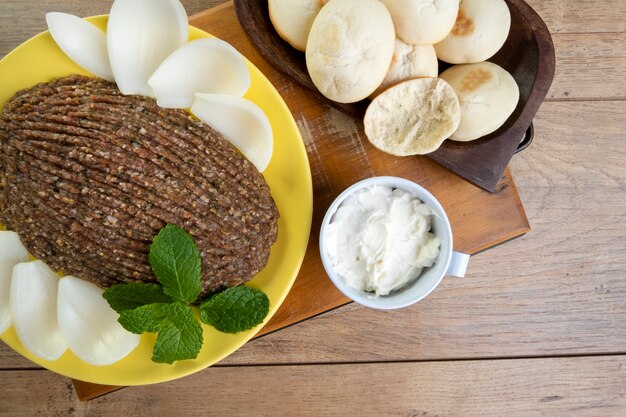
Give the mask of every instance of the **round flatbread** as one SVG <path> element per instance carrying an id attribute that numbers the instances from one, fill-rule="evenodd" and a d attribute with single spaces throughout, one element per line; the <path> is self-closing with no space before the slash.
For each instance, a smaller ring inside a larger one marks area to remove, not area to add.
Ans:
<path id="1" fill-rule="evenodd" d="M 459 0 L 382 0 L 389 11 L 391 15 L 397 32 L 397 36 L 405 42 L 410 44 L 431 45 L 444 39 L 452 28 L 455 22 L 459 5 Z"/>
<path id="2" fill-rule="evenodd" d="M 321 9 L 328 0 L 268 0 L 268 7 L 271 22 L 279 35 L 292 46 L 301 51 L 305 51 L 309 33 L 314 20 Z"/>
<path id="3" fill-rule="evenodd" d="M 438 73 L 438 61 L 433 45 L 411 45 L 404 42 L 398 38 L 396 38 L 394 51 L 390 67 L 382 83 L 371 96 L 372 98 L 379 94 L 387 88 L 399 82 L 413 78 L 420 77 L 437 77 Z"/>
<path id="4" fill-rule="evenodd" d="M 484 61 L 494 55 L 503 45 L 507 39 L 511 24 L 511 17 L 509 9 L 504 0 L 461 0 L 457 17 L 454 26 L 448 35 L 440 42 L 435 45 L 438 58 L 451 64 L 472 63 Z"/>
<path id="5" fill-rule="evenodd" d="M 447 82 L 439 78 L 425 77 L 401 82 L 383 92 L 373 100 L 366 111 L 364 122 L 365 133 L 370 142 L 377 148 L 385 152 L 399 156 L 425 154 L 435 151 L 445 139 L 457 129 L 460 119 L 460 110 L 459 101 L 455 92 Z"/>
<path id="6" fill-rule="evenodd" d="M 313 83 L 324 96 L 337 102 L 348 103 L 359 101 L 373 93 L 383 80 L 389 67 L 394 49 L 395 33 L 392 20 L 385 6 L 379 0 L 331 0 L 321 9 L 312 26 L 306 48 L 306 64 Z"/>
<path id="7" fill-rule="evenodd" d="M 503 125 L 515 109 L 519 100 L 519 88 L 513 77 L 505 70 L 499 66 L 490 62 L 480 62 L 482 63 L 456 65 L 443 72 L 440 77 L 449 83 L 459 97 L 461 109 L 461 119 L 457 130 L 449 138 L 458 141 L 469 141 L 477 139 L 493 132 Z"/>

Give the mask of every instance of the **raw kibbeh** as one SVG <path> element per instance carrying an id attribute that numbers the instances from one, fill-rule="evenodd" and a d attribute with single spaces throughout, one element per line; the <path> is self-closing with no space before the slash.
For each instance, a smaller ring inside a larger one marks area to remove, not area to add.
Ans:
<path id="1" fill-rule="evenodd" d="M 182 227 L 194 237 L 202 258 L 203 296 L 248 281 L 267 264 L 271 245 L 276 241 L 278 212 L 264 177 L 221 135 L 184 111 L 160 108 L 152 98 L 122 95 L 114 84 L 97 78 L 73 75 L 18 92 L 5 106 L 0 121 L 0 221 L 7 229 L 16 231 L 32 254 L 56 270 L 83 278 L 105 287 L 124 282 L 156 282 L 148 262 L 148 253 L 151 241 L 161 228 L 169 223 Z"/>

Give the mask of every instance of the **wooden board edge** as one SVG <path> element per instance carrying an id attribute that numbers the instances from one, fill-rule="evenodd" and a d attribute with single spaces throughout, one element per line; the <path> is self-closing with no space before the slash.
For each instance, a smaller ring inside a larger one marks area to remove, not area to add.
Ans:
<path id="1" fill-rule="evenodd" d="M 122 386 L 117 386 L 103 385 L 86 382 L 74 379 L 72 379 L 73 386 L 78 398 L 81 402 L 88 401 L 121 389 L 126 387 Z"/>

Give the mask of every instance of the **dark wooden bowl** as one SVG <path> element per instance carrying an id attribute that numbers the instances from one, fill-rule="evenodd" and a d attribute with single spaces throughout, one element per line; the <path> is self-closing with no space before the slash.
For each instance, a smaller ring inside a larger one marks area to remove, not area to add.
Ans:
<path id="1" fill-rule="evenodd" d="M 528 142 L 532 121 L 551 84 L 555 69 L 555 56 L 551 36 L 545 24 L 533 9 L 522 0 L 506 0 L 511 12 L 512 23 L 509 35 L 502 49 L 489 60 L 499 65 L 511 73 L 520 88 L 520 100 L 514 112 L 504 125 L 495 132 L 475 141 L 462 143 L 448 140 L 436 151 L 427 156 L 474 184 L 489 191 L 494 191 L 507 165 L 523 140 Z M 278 35 L 270 21 L 267 0 L 233 0 L 237 16 L 246 34 L 261 56 L 276 68 L 324 99 L 331 105 L 361 120 L 370 100 L 349 104 L 341 104 L 327 99 L 318 92 L 308 75 L 304 53 L 293 48 Z M 450 66 L 440 61 L 440 72 Z"/>

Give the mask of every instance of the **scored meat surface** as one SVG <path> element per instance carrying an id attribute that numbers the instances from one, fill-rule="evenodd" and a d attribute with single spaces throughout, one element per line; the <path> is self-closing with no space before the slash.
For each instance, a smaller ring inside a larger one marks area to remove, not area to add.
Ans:
<path id="1" fill-rule="evenodd" d="M 238 151 L 219 134 L 184 111 L 159 108 L 154 100 L 146 97 L 122 95 L 114 84 L 100 79 L 75 75 L 59 79 L 18 92 L 5 106 L 0 119 L 0 223 L 17 232 L 28 249 L 54 269 L 86 279 L 104 287 L 123 282 L 156 281 L 148 262 L 149 245 L 160 229 L 169 223 L 182 227 L 194 237 L 202 258 L 203 296 L 248 281 L 267 264 L 271 245 L 276 241 L 278 212 L 264 178 Z"/>

